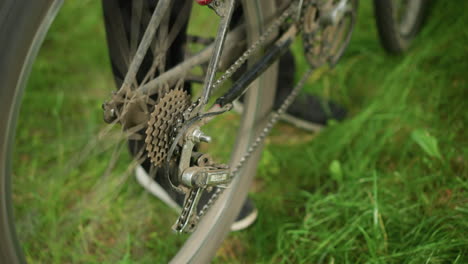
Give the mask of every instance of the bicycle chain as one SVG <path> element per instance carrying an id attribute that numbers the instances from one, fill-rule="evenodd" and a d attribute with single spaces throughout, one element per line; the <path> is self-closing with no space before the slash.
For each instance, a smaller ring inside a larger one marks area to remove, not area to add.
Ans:
<path id="1" fill-rule="evenodd" d="M 295 10 L 296 12 L 297 5 L 294 3 L 279 16 L 267 29 L 243 54 L 230 66 L 222 76 L 218 78 L 212 86 L 212 91 L 214 91 L 235 73 L 247 60 L 251 55 L 259 49 L 273 32 L 279 29 L 283 24 L 286 20 L 286 19 L 290 17 Z"/>
<path id="2" fill-rule="evenodd" d="M 245 163 L 268 135 L 281 116 L 283 115 L 295 99 L 309 77 L 313 73 L 314 68 L 309 68 L 303 75 L 300 80 L 293 89 L 289 96 L 284 100 L 277 112 L 273 112 L 267 123 L 260 134 L 255 140 L 230 173 L 230 177 L 234 178 L 237 173 L 241 170 Z M 223 192 L 224 192 L 225 188 L 216 188 L 215 192 L 208 201 L 203 207 L 196 218 L 197 224 L 201 217 L 203 217 L 209 209 Z"/>
<path id="3" fill-rule="evenodd" d="M 289 107 L 302 89 L 305 83 L 313 71 L 313 68 L 309 68 L 304 74 L 288 96 L 283 102 L 280 107 L 276 112 L 273 112 L 269 118 L 267 123 L 262 130 L 259 136 L 254 140 L 252 144 L 236 165 L 233 170 L 232 169 L 229 176 L 232 180 L 238 172 L 242 169 L 246 162 L 264 140 L 269 134 L 274 126 Z M 206 213 L 216 201 L 223 192 L 226 189 L 217 187 L 210 198 L 193 220 L 186 218 L 191 217 L 190 212 L 193 208 L 193 203 L 196 201 L 195 196 L 201 191 L 199 188 L 191 189 L 185 202 L 181 213 L 174 226 L 176 231 L 180 231 L 184 226 L 188 225 L 190 229 L 186 232 L 190 232 L 194 230 L 199 221 Z"/>

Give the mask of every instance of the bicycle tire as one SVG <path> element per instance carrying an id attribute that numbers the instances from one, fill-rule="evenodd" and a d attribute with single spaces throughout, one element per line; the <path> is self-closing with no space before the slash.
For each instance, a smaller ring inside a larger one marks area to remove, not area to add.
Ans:
<path id="1" fill-rule="evenodd" d="M 25 258 L 17 238 L 13 218 L 13 213 L 11 188 L 12 154 L 17 120 L 23 92 L 34 60 L 47 31 L 63 1 L 59 0 L 27 0 L 23 1 L 5 0 L 0 6 L 0 49 L 8 52 L 3 52 L 0 61 L 0 78 L 2 82 L 0 89 L 0 195 L 1 199 L 0 208 L 0 259 L 2 263 L 25 263 Z M 171 262 L 175 263 L 206 263 L 213 257 L 221 242 L 228 233 L 230 226 L 237 214 L 245 199 L 260 156 L 260 147 L 246 165 L 241 175 L 234 180 L 230 188 L 226 190 L 206 216 L 202 218 L 197 229 L 189 238 Z M 254 82 L 246 95 L 245 109 L 239 133 L 249 132 L 238 137 L 232 160 L 239 160 L 258 133 L 264 118 L 272 108 L 277 71 L 276 64 Z M 251 26 L 247 34 L 248 42 L 253 43 L 265 28 L 265 18 L 275 15 L 275 4 L 267 0 L 242 0 L 246 22 Z"/>
<path id="2" fill-rule="evenodd" d="M 392 54 L 401 54 L 408 50 L 412 41 L 419 32 L 423 24 L 425 13 L 427 6 L 427 0 L 422 0 L 406 1 L 406 6 L 401 7 L 402 10 L 397 10 L 397 1 L 393 0 L 374 0 L 374 10 L 376 23 L 380 42 L 386 51 Z M 397 12 L 401 12 L 401 17 L 398 17 Z"/>

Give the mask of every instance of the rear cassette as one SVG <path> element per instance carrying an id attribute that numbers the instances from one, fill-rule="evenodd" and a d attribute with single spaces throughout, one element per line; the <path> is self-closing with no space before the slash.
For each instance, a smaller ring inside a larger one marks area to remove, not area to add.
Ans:
<path id="1" fill-rule="evenodd" d="M 182 124 L 184 111 L 191 105 L 190 97 L 186 91 L 180 90 L 171 90 L 162 97 L 156 105 L 154 110 L 151 115 L 146 132 L 146 137 L 145 141 L 146 145 L 146 149 L 149 157 L 154 166 L 161 167 L 161 166 L 167 157 L 168 150 L 173 142 L 173 136 L 177 131 L 178 126 Z"/>

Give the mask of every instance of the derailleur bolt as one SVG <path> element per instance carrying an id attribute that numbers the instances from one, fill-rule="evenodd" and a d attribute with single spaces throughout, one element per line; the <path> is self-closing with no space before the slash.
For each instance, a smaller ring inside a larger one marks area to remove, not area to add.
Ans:
<path id="1" fill-rule="evenodd" d="M 210 143 L 212 139 L 211 137 L 206 135 L 199 129 L 195 129 L 192 134 L 192 138 L 197 142 L 203 142 Z"/>

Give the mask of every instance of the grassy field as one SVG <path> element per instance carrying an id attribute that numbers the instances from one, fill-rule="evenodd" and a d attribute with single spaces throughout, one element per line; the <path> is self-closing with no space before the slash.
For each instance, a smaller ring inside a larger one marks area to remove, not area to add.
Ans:
<path id="1" fill-rule="evenodd" d="M 378 44 L 370 1 L 361 1 L 358 26 L 345 56 L 335 69 L 320 71 L 308 84 L 305 90 L 339 101 L 349 109 L 349 117 L 342 123 L 332 122 L 321 134 L 311 135 L 283 124 L 276 128 L 268 139 L 252 194 L 260 213 L 256 224 L 246 231 L 231 234 L 217 254 L 215 263 L 468 263 L 468 137 L 466 131 L 468 120 L 468 17 L 465 13 L 468 1 L 434 1 L 425 28 L 406 57 L 388 56 Z M 30 263 L 163 263 L 183 240 L 168 229 L 177 216 L 141 188 L 133 178 L 124 144 L 118 142 L 118 129 L 111 129 L 104 139 L 95 134 L 103 129 L 101 104 L 109 96 L 114 84 L 110 73 L 99 1 L 67 1 L 47 37 L 34 69 L 24 101 L 18 128 L 14 186 L 19 235 Z M 306 66 L 297 45 L 295 49 L 300 69 Z M 108 160 L 119 155 L 118 163 L 109 164 Z"/>

